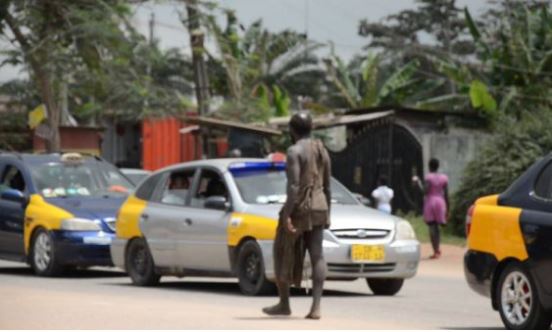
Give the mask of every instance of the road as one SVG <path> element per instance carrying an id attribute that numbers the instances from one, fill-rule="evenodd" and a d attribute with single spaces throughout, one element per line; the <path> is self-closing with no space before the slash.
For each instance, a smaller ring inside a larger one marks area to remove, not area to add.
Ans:
<path id="1" fill-rule="evenodd" d="M 241 295 L 234 279 L 163 278 L 160 286 L 153 288 L 143 288 L 132 286 L 129 278 L 116 269 L 97 269 L 77 271 L 62 278 L 36 278 L 25 265 L 0 261 L 0 329 L 7 329 L 360 329 L 468 329 L 475 328 L 484 329 L 503 328 L 498 314 L 491 309 L 489 300 L 472 292 L 465 283 L 461 266 L 462 248 L 444 247 L 444 259 L 433 261 L 424 259 L 421 263 L 418 275 L 407 281 L 399 294 L 393 297 L 373 296 L 363 279 L 352 282 L 326 282 L 322 308 L 323 317 L 319 322 L 302 319 L 310 307 L 310 297 L 305 295 L 305 290 L 296 290 L 292 299 L 292 317 L 276 318 L 264 316 L 261 312 L 261 307 L 273 304 L 277 300 L 274 296 L 250 297 Z M 428 247 L 423 246 L 423 257 L 429 256 Z"/>

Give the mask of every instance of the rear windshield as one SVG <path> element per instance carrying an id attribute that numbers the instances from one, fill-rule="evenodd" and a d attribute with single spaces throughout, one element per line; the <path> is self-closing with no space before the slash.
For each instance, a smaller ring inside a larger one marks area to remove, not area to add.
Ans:
<path id="1" fill-rule="evenodd" d="M 287 180 L 285 171 L 281 170 L 261 170 L 263 171 L 238 172 L 232 174 L 242 198 L 245 202 L 252 204 L 280 204 L 285 202 L 286 198 L 286 188 Z M 331 183 L 332 203 L 339 204 L 359 204 L 342 184 L 332 178 Z"/>

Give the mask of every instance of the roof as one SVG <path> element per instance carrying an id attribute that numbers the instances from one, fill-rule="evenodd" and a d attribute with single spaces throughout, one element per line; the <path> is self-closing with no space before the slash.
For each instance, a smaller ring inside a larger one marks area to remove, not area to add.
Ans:
<path id="1" fill-rule="evenodd" d="M 279 130 L 263 127 L 259 125 L 244 124 L 238 122 L 223 120 L 197 116 L 199 117 L 185 117 L 184 121 L 191 124 L 196 124 L 202 126 L 219 128 L 224 129 L 237 129 L 252 132 L 263 135 L 282 135 L 282 132 Z M 185 127 L 181 132 L 187 130 Z"/>
<path id="2" fill-rule="evenodd" d="M 392 109 L 387 111 L 377 112 L 366 114 L 355 115 L 357 114 L 333 115 L 319 116 L 313 118 L 313 125 L 314 129 L 324 129 L 338 126 L 368 122 L 392 116 L 396 113 Z M 269 124 L 277 126 L 287 126 L 291 117 L 280 117 L 269 120 Z"/>

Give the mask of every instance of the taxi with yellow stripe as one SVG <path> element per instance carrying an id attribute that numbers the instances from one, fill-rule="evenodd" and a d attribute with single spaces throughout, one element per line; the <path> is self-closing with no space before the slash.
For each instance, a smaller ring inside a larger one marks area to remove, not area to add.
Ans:
<path id="1" fill-rule="evenodd" d="M 81 155 L 77 153 L 57 154 L 34 154 L 0 153 L 0 259 L 29 263 L 37 275 L 50 276 L 59 274 L 69 267 L 85 267 L 95 265 L 108 266 L 112 265 L 109 246 L 114 235 L 115 214 L 134 186 L 114 166 L 98 157 Z"/>
<path id="2" fill-rule="evenodd" d="M 180 164 L 155 172 L 143 181 L 134 194 L 130 196 L 120 210 L 116 224 L 116 237 L 110 246 L 114 264 L 126 270 L 136 285 L 155 285 L 162 275 L 238 277 L 241 292 L 252 295 L 268 292 L 274 288 L 272 281 L 274 277 L 272 250 L 279 210 L 286 198 L 286 184 L 285 163 L 268 161 L 263 159 L 213 159 Z M 417 270 L 420 255 L 419 244 L 409 223 L 396 217 L 363 206 L 339 183 L 332 178 L 331 228 L 325 231 L 323 243 L 328 279 L 351 280 L 364 277 L 375 294 L 393 295 L 400 290 L 404 279 L 413 277 Z M 310 271 L 308 259 L 304 271 Z"/>
<path id="3" fill-rule="evenodd" d="M 468 237 L 468 248 L 464 261 L 464 268 L 467 281 L 473 290 L 485 296 L 490 297 L 493 309 L 498 310 L 505 327 L 513 329 L 548 329 L 552 321 L 552 154 L 533 165 L 502 194 L 479 198 L 469 210 L 466 220 L 466 229 Z"/>

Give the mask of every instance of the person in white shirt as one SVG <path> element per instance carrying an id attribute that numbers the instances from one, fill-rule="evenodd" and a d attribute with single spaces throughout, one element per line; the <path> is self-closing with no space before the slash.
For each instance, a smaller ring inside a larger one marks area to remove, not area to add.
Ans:
<path id="1" fill-rule="evenodd" d="M 378 187 L 372 192 L 372 196 L 376 202 L 376 206 L 378 210 L 390 214 L 392 213 L 391 200 L 393 199 L 394 193 L 393 189 L 387 186 L 387 182 L 386 178 L 382 176 L 378 180 Z"/>

